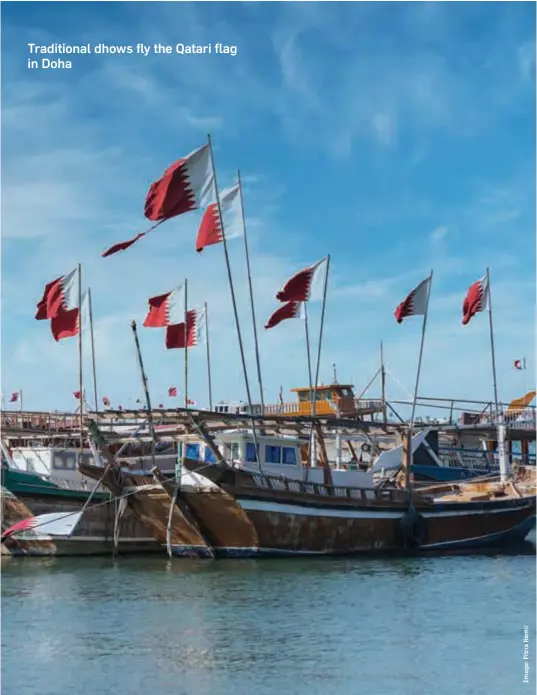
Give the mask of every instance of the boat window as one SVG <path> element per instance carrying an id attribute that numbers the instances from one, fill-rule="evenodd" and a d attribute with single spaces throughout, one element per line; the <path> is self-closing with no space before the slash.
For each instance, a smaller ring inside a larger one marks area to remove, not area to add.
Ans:
<path id="1" fill-rule="evenodd" d="M 283 447 L 282 454 L 282 463 L 287 464 L 296 465 L 296 449 L 293 447 Z"/>
<path id="2" fill-rule="evenodd" d="M 253 443 L 249 442 L 247 442 L 246 447 L 246 461 L 249 462 L 255 462 L 258 460 L 256 456 L 255 447 Z"/>
<path id="3" fill-rule="evenodd" d="M 212 450 L 208 447 L 206 445 L 205 450 L 204 457 L 204 461 L 207 463 L 216 463 L 217 461 L 216 457 Z"/>
<path id="4" fill-rule="evenodd" d="M 310 400 L 310 397 L 309 392 L 305 391 L 306 392 L 299 392 L 299 401 L 301 402 L 305 402 Z"/>
<path id="5" fill-rule="evenodd" d="M 56 455 L 55 454 L 53 461 L 53 468 L 56 469 L 63 469 L 64 467 L 64 461 L 62 456 Z"/>
<path id="6" fill-rule="evenodd" d="M 279 464 L 281 459 L 281 446 L 265 445 L 265 462 L 268 463 Z"/>
<path id="7" fill-rule="evenodd" d="M 77 456 L 75 455 L 69 455 L 65 457 L 65 463 L 64 467 L 69 470 L 73 470 L 76 469 L 77 460 Z"/>
<path id="8" fill-rule="evenodd" d="M 186 452 L 185 456 L 190 459 L 199 460 L 200 447 L 199 443 L 186 443 Z"/>
<path id="9" fill-rule="evenodd" d="M 232 442 L 230 448 L 230 456 L 232 460 L 236 460 L 240 459 L 240 446 L 238 442 Z"/>

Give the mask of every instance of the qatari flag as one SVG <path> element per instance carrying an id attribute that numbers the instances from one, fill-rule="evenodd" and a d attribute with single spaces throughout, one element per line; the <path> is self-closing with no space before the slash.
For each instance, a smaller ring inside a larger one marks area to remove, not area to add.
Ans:
<path id="1" fill-rule="evenodd" d="M 58 315 L 61 311 L 70 310 L 78 307 L 78 269 L 76 269 L 68 274 L 60 277 L 46 285 L 43 295 L 37 306 L 37 311 L 35 317 L 38 320 L 47 320 L 52 319 Z"/>
<path id="2" fill-rule="evenodd" d="M 465 325 L 478 313 L 487 309 L 489 300 L 489 284 L 487 275 L 471 285 L 468 290 L 463 303 L 462 313 L 463 312 L 462 324 Z"/>
<path id="3" fill-rule="evenodd" d="M 323 293 L 319 291 L 322 285 L 319 281 L 322 279 L 327 270 L 328 261 L 328 257 L 298 272 L 290 278 L 276 295 L 277 299 L 282 302 L 304 302 L 313 299 L 320 299 Z"/>
<path id="4" fill-rule="evenodd" d="M 131 247 L 140 239 L 154 229 L 163 222 L 179 215 L 204 207 L 214 198 L 215 188 L 213 171 L 209 144 L 205 144 L 172 164 L 166 169 L 162 176 L 151 184 L 145 200 L 144 214 L 146 218 L 156 223 L 145 232 L 139 233 L 133 238 L 115 244 L 102 253 L 102 257 L 107 257 Z"/>
<path id="5" fill-rule="evenodd" d="M 402 323 L 405 318 L 416 315 L 426 315 L 431 278 L 430 276 L 423 281 L 414 289 L 408 295 L 397 307 L 394 313 L 395 318 L 398 323 Z"/>

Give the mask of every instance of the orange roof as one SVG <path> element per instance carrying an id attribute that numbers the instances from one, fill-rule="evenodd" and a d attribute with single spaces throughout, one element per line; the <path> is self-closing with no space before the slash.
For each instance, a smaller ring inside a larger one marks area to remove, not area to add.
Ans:
<path id="1" fill-rule="evenodd" d="M 353 389 L 353 385 L 343 384 L 336 383 L 338 384 L 322 385 L 317 386 L 317 391 L 330 389 L 330 390 Z M 300 388 L 293 388 L 289 390 L 292 392 L 309 392 L 311 387 L 302 387 Z"/>

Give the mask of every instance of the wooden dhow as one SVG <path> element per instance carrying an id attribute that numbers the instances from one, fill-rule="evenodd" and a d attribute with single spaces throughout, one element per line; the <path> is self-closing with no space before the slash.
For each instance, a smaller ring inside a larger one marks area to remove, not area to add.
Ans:
<path id="1" fill-rule="evenodd" d="M 527 483 L 520 489 L 512 479 L 475 482 L 412 491 L 384 481 L 374 484 L 372 471 L 333 471 L 329 464 L 325 446 L 327 438 L 351 436 L 358 431 L 369 438 L 374 433 L 394 437 L 394 447 L 404 436 L 404 428 L 342 418 L 278 417 L 245 416 L 179 409 L 157 413 L 163 428 L 156 432 L 157 439 L 179 442 L 177 486 L 163 485 L 155 469 L 152 484 L 159 483 L 165 495 L 151 498 L 146 494 L 139 498 L 147 516 L 161 519 L 161 539 L 164 518 L 172 519 L 167 526 L 166 535 L 171 549 L 170 535 L 185 522 L 179 517 L 173 520 L 177 499 L 189 513 L 188 523 L 201 534 L 214 556 L 243 557 L 265 555 L 350 554 L 365 552 L 387 552 L 443 550 L 485 546 L 525 537 L 535 522 L 535 486 Z M 90 428 L 104 449 L 128 440 L 127 431 L 139 414 L 125 412 L 95 416 Z M 317 438 L 318 466 L 311 467 L 301 443 L 310 441 L 312 428 Z M 188 456 L 188 445 L 201 444 L 211 455 L 202 460 Z M 235 452 L 221 440 L 232 434 L 243 442 L 244 448 Z M 295 450 L 301 453 L 284 461 L 284 450 L 293 438 Z M 138 476 L 137 483 L 142 494 L 152 476 Z M 256 461 L 253 437 L 252 420 L 255 424 L 260 454 Z M 83 473 L 94 478 L 103 473 L 85 466 Z M 163 504 L 159 512 L 151 511 L 150 504 Z M 107 426 L 113 416 L 115 423 L 113 433 Z M 173 554 L 182 554 L 179 545 Z M 148 431 L 137 436 L 150 437 Z"/>

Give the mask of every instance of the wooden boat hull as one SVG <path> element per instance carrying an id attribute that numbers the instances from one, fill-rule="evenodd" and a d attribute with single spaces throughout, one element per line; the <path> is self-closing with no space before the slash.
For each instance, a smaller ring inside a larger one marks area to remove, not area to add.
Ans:
<path id="1" fill-rule="evenodd" d="M 196 491 L 185 493 L 184 497 L 218 556 L 231 557 L 352 554 L 378 552 L 401 552 L 413 547 L 421 551 L 452 550 L 467 548 L 478 548 L 524 538 L 535 525 L 536 505 L 534 495 L 481 500 L 435 502 L 423 495 L 415 499 L 415 511 L 423 518 L 419 542 L 410 544 L 402 531 L 402 521 L 408 510 L 408 503 L 399 490 L 390 491 L 385 497 L 370 497 L 355 489 L 356 498 L 349 497 L 349 490 L 335 489 L 336 495 L 329 495 L 326 486 L 314 485 L 312 493 L 307 493 L 303 485 L 295 482 L 293 491 L 280 480 L 278 489 L 271 488 L 272 481 L 267 477 L 211 467 L 204 469 L 214 482 L 219 481 L 223 493 Z"/>
<path id="2" fill-rule="evenodd" d="M 37 529 L 19 533 L 6 543 L 12 555 L 25 556 L 64 556 L 109 555 L 115 552 L 119 554 L 132 554 L 162 552 L 162 546 L 156 542 L 152 534 L 130 509 L 126 509 L 118 525 L 116 543 L 114 539 L 117 505 L 108 493 L 105 497 L 102 493 L 91 501 L 70 537 L 52 537 L 46 533 L 45 527 L 42 533 Z M 16 499 L 28 514 L 13 516 L 13 523 L 28 516 L 59 512 L 74 514 L 81 511 L 89 496 L 89 492 L 63 490 L 61 494 L 56 495 L 49 489 L 27 489 L 16 496 L 9 490 L 9 499 Z"/>
<path id="3" fill-rule="evenodd" d="M 161 552 L 167 550 L 168 544 L 172 555 L 182 557 L 213 558 L 215 553 L 198 528 L 196 520 L 180 495 L 173 505 L 174 490 L 172 481 L 157 482 L 150 476 L 133 474 L 117 469 L 110 469 L 103 479 L 103 484 L 117 496 L 128 493 L 127 502 L 130 514 L 147 528 Z M 103 472 L 102 468 L 86 466 L 80 468 L 84 474 L 99 480 Z"/>

